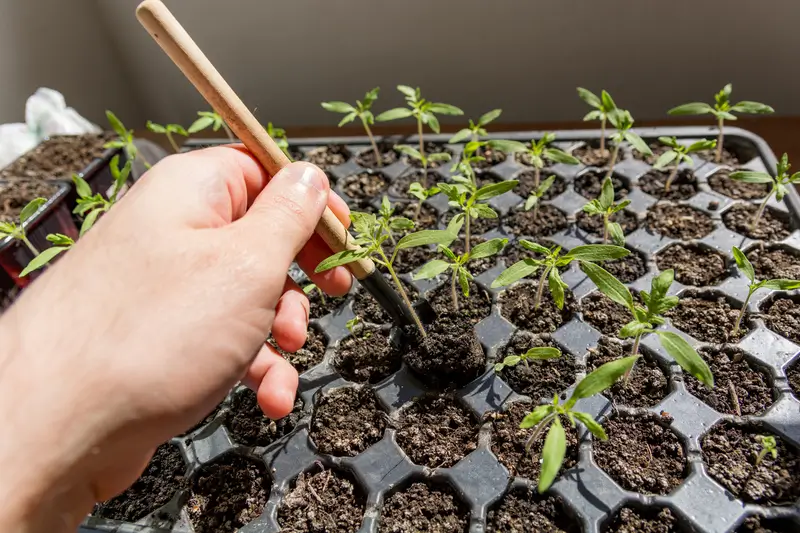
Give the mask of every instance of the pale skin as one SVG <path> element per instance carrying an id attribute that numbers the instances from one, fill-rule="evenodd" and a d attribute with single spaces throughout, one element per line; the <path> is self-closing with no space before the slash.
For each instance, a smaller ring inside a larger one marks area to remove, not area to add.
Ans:
<path id="1" fill-rule="evenodd" d="M 7 438 L 0 439 L 0 531 L 31 532 L 73 532 L 95 503 L 120 493 L 137 479 L 158 445 L 202 420 L 239 380 L 253 389 L 266 416 L 280 419 L 292 410 L 299 377 L 293 367 L 265 342 L 270 331 L 283 350 L 295 351 L 305 343 L 309 304 L 302 291 L 286 274 L 294 258 L 319 288 L 334 296 L 347 293 L 352 276 L 342 267 L 314 275 L 315 265 L 332 251 L 312 232 L 326 205 L 347 225 L 349 212 L 343 201 L 330 191 L 326 175 L 311 164 L 294 162 L 271 180 L 247 152 L 237 147 L 220 147 L 168 157 L 147 173 L 129 192 L 70 252 L 40 277 L 0 319 L 0 418 Z"/>

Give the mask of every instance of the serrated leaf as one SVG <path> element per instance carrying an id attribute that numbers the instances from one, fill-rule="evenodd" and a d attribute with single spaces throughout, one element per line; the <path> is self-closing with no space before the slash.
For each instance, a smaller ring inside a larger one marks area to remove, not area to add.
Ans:
<path id="1" fill-rule="evenodd" d="M 24 222 L 31 218 L 47 201 L 47 199 L 40 197 L 32 200 L 25 205 L 22 209 L 19 216 L 20 222 Z"/>
<path id="2" fill-rule="evenodd" d="M 755 279 L 755 274 L 753 266 L 745 255 L 738 247 L 734 246 L 732 249 L 732 253 L 734 257 L 736 263 L 738 267 L 752 283 Z"/>
<path id="3" fill-rule="evenodd" d="M 624 246 L 625 242 L 625 236 L 622 228 L 620 224 L 615 222 L 608 222 L 608 232 L 611 239 L 616 245 L 620 246 Z"/>
<path id="4" fill-rule="evenodd" d="M 56 257 L 67 249 L 66 247 L 58 247 L 54 246 L 43 251 L 29 262 L 20 274 L 20 277 L 25 277 L 32 272 L 42 268 Z"/>
<path id="5" fill-rule="evenodd" d="M 531 263 L 523 259 L 505 270 L 493 281 L 491 287 L 494 288 L 503 287 L 509 285 L 534 273 L 539 269 L 539 264 Z"/>
<path id="6" fill-rule="evenodd" d="M 442 244 L 446 245 L 453 241 L 453 235 L 445 230 L 422 230 L 405 236 L 397 242 L 396 249 L 403 249 L 427 245 L 434 244 Z"/>
<path id="7" fill-rule="evenodd" d="M 451 265 L 449 262 L 438 259 L 434 259 L 423 265 L 416 274 L 411 277 L 415 280 L 434 278 L 449 269 Z"/>
<path id="8" fill-rule="evenodd" d="M 390 228 L 395 231 L 407 231 L 413 229 L 415 225 L 413 221 L 407 218 L 403 217 L 395 217 L 391 219 L 389 224 Z"/>
<path id="9" fill-rule="evenodd" d="M 619 246 L 604 244 L 596 244 L 592 245 L 582 245 L 574 247 L 565 257 L 569 257 L 572 259 L 584 261 L 601 261 L 617 259 L 624 257 L 630 254 L 629 250 Z"/>
<path id="10" fill-rule="evenodd" d="M 502 238 L 495 238 L 477 245 L 470 251 L 470 259 L 479 259 L 492 256 L 500 252 L 504 248 L 508 241 L 508 239 Z"/>
<path id="11" fill-rule="evenodd" d="M 541 494 L 547 491 L 553 483 L 561 468 L 566 452 L 566 437 L 565 432 L 558 417 L 554 418 L 547 435 L 541 455 L 542 459 L 538 485 L 538 492 Z"/>
<path id="12" fill-rule="evenodd" d="M 764 172 L 750 171 L 737 171 L 730 174 L 729 177 L 734 180 L 741 181 L 747 183 L 772 183 L 774 180 L 772 176 Z"/>
<path id="13" fill-rule="evenodd" d="M 766 288 L 772 290 L 794 290 L 800 288 L 800 280 L 782 279 L 773 279 L 771 280 L 766 280 L 760 283 L 760 288 Z"/>
<path id="14" fill-rule="evenodd" d="M 598 200 L 600 211 L 601 212 L 609 208 L 613 205 L 614 201 L 614 191 L 613 182 L 609 175 L 604 180 L 602 184 L 601 193 L 597 200 Z"/>
<path id="15" fill-rule="evenodd" d="M 659 157 L 654 165 L 654 168 L 661 170 L 665 168 L 677 158 L 678 158 L 679 154 L 673 150 L 671 150 L 664 153 Z"/>
<path id="16" fill-rule="evenodd" d="M 684 338 L 677 334 L 672 332 L 658 330 L 654 332 L 659 336 L 662 345 L 668 354 L 687 372 L 695 377 L 710 388 L 714 388 L 714 379 L 711 371 L 706 363 L 697 352 Z"/>
<path id="17" fill-rule="evenodd" d="M 410 117 L 413 114 L 412 110 L 405 108 L 395 108 L 384 112 L 376 116 L 375 120 L 379 122 L 388 121 Z"/>
<path id="18" fill-rule="evenodd" d="M 546 148 L 543 155 L 545 159 L 547 159 L 553 162 L 572 165 L 576 165 L 581 164 L 579 160 L 573 156 L 561 150 L 553 148 Z"/>
<path id="19" fill-rule="evenodd" d="M 742 113 L 755 114 L 769 114 L 774 113 L 774 109 L 771 106 L 757 102 L 751 101 L 741 101 L 731 107 L 731 111 Z"/>
<path id="20" fill-rule="evenodd" d="M 449 143 L 454 144 L 459 143 L 467 139 L 472 135 L 472 130 L 465 128 L 460 130 L 450 138 Z"/>
<path id="21" fill-rule="evenodd" d="M 468 298 L 469 296 L 469 279 L 470 275 L 466 269 L 462 267 L 457 270 L 457 275 L 458 279 L 463 295 Z"/>
<path id="22" fill-rule="evenodd" d="M 592 92 L 582 87 L 577 88 L 578 95 L 583 101 L 589 105 L 598 109 L 602 107 L 602 103 L 599 97 Z"/>
<path id="23" fill-rule="evenodd" d="M 551 268 L 548 277 L 548 285 L 550 292 L 553 297 L 555 305 L 559 309 L 563 309 L 565 297 L 564 287 L 565 285 L 561 279 L 557 268 Z"/>
<path id="24" fill-rule="evenodd" d="M 550 414 L 553 409 L 552 405 L 539 405 L 524 417 L 520 424 L 520 429 L 529 429 L 534 427 Z"/>
<path id="25" fill-rule="evenodd" d="M 639 358 L 637 354 L 605 363 L 586 376 L 577 386 L 565 406 L 570 409 L 580 399 L 590 397 L 605 390 L 610 387 L 631 368 L 632 368 Z"/>
<path id="26" fill-rule="evenodd" d="M 515 180 L 509 180 L 487 185 L 478 189 L 475 195 L 475 200 L 484 200 L 492 198 L 513 190 L 517 186 L 519 182 Z"/>
<path id="27" fill-rule="evenodd" d="M 345 265 L 354 262 L 367 256 L 367 251 L 363 250 L 343 250 L 345 251 L 338 252 L 320 262 L 315 269 L 315 273 L 319 273 L 333 268 L 337 266 Z"/>
<path id="28" fill-rule="evenodd" d="M 671 109 L 668 112 L 669 115 L 695 115 L 711 113 L 715 110 L 710 105 L 700 102 L 694 102 L 681 105 Z"/>
<path id="29" fill-rule="evenodd" d="M 674 269 L 667 269 L 662 272 L 651 280 L 651 297 L 656 301 L 664 298 L 674 280 Z"/>
<path id="30" fill-rule="evenodd" d="M 599 290 L 613 301 L 633 311 L 634 305 L 633 298 L 629 289 L 611 274 L 600 266 L 590 262 L 580 264 L 582 269 L 598 288 Z"/>
<path id="31" fill-rule="evenodd" d="M 473 205 L 472 210 L 473 211 L 472 218 L 494 219 L 498 218 L 497 212 L 489 206 L 485 204 L 478 203 Z"/>
<path id="32" fill-rule="evenodd" d="M 600 424 L 594 420 L 592 416 L 587 413 L 572 411 L 572 415 L 576 418 L 591 432 L 593 436 L 603 441 L 608 439 L 606 432 Z"/>

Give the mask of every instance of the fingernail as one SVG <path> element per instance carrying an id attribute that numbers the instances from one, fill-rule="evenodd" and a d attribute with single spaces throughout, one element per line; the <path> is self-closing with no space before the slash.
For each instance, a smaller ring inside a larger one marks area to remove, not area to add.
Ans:
<path id="1" fill-rule="evenodd" d="M 310 165 L 304 165 L 303 171 L 298 182 L 307 187 L 313 188 L 321 192 L 325 192 L 327 189 L 326 185 L 327 177 L 317 168 Z"/>

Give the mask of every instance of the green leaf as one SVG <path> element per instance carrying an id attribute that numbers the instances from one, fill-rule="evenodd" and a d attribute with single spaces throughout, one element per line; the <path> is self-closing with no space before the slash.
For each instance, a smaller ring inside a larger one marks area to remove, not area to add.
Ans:
<path id="1" fill-rule="evenodd" d="M 771 280 L 767 280 L 760 283 L 760 288 L 766 288 L 772 290 L 794 290 L 800 288 L 800 281 L 796 280 L 786 279 L 773 279 Z"/>
<path id="2" fill-rule="evenodd" d="M 439 245 L 438 250 L 444 254 L 447 258 L 451 260 L 452 263 L 456 263 L 459 259 L 451 249 L 444 245 Z"/>
<path id="3" fill-rule="evenodd" d="M 397 231 L 407 231 L 413 229 L 415 225 L 413 221 L 407 218 L 403 217 L 395 217 L 390 220 L 389 226 L 392 230 Z"/>
<path id="4" fill-rule="evenodd" d="M 50 234 L 46 236 L 47 240 L 57 246 L 61 246 L 68 247 L 74 245 L 75 241 L 70 237 L 59 233 L 54 234 Z"/>
<path id="5" fill-rule="evenodd" d="M 430 279 L 435 277 L 446 271 L 452 265 L 449 262 L 438 259 L 434 259 L 423 265 L 417 273 L 412 276 L 413 280 Z"/>
<path id="6" fill-rule="evenodd" d="M 601 90 L 601 96 L 602 106 L 606 112 L 617 109 L 617 107 L 614 101 L 611 96 L 606 90 Z"/>
<path id="7" fill-rule="evenodd" d="M 32 200 L 25 205 L 22 209 L 19 216 L 20 222 L 24 222 L 31 218 L 47 201 L 45 198 L 40 197 Z"/>
<path id="8" fill-rule="evenodd" d="M 534 427 L 550 414 L 554 407 L 550 405 L 539 405 L 524 417 L 520 425 L 520 429 L 529 429 Z"/>
<path id="9" fill-rule="evenodd" d="M 668 112 L 669 115 L 697 115 L 710 113 L 715 110 L 708 104 L 699 102 L 684 104 L 671 109 Z"/>
<path id="10" fill-rule="evenodd" d="M 201 116 L 193 122 L 188 128 L 188 132 L 193 134 L 203 130 L 213 125 L 215 121 L 212 117 L 208 116 Z"/>
<path id="11" fill-rule="evenodd" d="M 687 153 L 692 153 L 712 149 L 716 147 L 716 140 L 704 140 L 706 139 L 692 143 L 687 149 Z"/>
<path id="12" fill-rule="evenodd" d="M 167 131 L 178 134 L 184 136 L 188 136 L 188 132 L 181 125 L 177 124 L 169 124 L 167 127 Z"/>
<path id="13" fill-rule="evenodd" d="M 528 211 L 534 207 L 538 202 L 539 201 L 539 197 L 535 194 L 531 194 L 527 199 L 524 205 L 524 211 Z"/>
<path id="14" fill-rule="evenodd" d="M 774 180 L 772 176 L 764 172 L 748 171 L 737 171 L 730 174 L 729 177 L 734 180 L 741 181 L 747 183 L 772 183 Z"/>
<path id="15" fill-rule="evenodd" d="M 613 182 L 610 176 L 609 176 L 604 179 L 602 184 L 601 193 L 598 199 L 600 209 L 600 213 L 604 211 L 612 206 L 614 202 L 614 191 Z"/>
<path id="16" fill-rule="evenodd" d="M 477 125 L 481 126 L 485 126 L 492 122 L 500 116 L 502 112 L 502 109 L 494 109 L 482 115 L 478 120 Z"/>
<path id="17" fill-rule="evenodd" d="M 742 113 L 755 114 L 769 114 L 774 113 L 774 109 L 771 106 L 757 102 L 751 101 L 741 101 L 731 107 L 731 111 Z"/>
<path id="18" fill-rule="evenodd" d="M 20 277 L 25 277 L 32 272 L 42 268 L 55 258 L 55 257 L 69 248 L 63 247 L 58 247 L 54 246 L 43 251 L 29 262 L 20 274 Z"/>
<path id="19" fill-rule="evenodd" d="M 724 111 L 714 111 L 713 113 L 715 116 L 720 117 L 727 120 L 737 120 L 736 116 L 728 112 Z"/>
<path id="20" fill-rule="evenodd" d="M 630 254 L 629 250 L 619 246 L 604 244 L 597 244 L 593 245 L 582 245 L 574 247 L 565 257 L 569 257 L 572 259 L 584 261 L 601 261 L 617 259 L 624 257 Z"/>
<path id="21" fill-rule="evenodd" d="M 484 200 L 498 196 L 512 190 L 517 186 L 519 182 L 515 180 L 509 180 L 487 185 L 478 189 L 475 195 L 475 201 Z"/>
<path id="22" fill-rule="evenodd" d="M 583 121 L 587 121 L 600 120 L 604 117 L 602 111 L 597 110 L 593 110 L 588 113 L 583 117 Z"/>
<path id="23" fill-rule="evenodd" d="M 745 255 L 738 247 L 734 246 L 732 249 L 732 253 L 734 257 L 736 263 L 738 267 L 745 275 L 749 279 L 751 283 L 755 280 L 755 274 L 753 266 Z"/>
<path id="24" fill-rule="evenodd" d="M 554 300 L 554 302 L 558 309 L 563 309 L 565 296 L 564 290 L 565 284 L 561 279 L 557 268 L 550 267 L 548 278 L 548 283 L 549 289 Z"/>
<path id="25" fill-rule="evenodd" d="M 442 244 L 446 245 L 453 241 L 453 235 L 449 232 L 445 230 L 422 230 L 405 236 L 397 242 L 396 249 L 403 249 L 427 245 L 434 244 Z"/>
<path id="26" fill-rule="evenodd" d="M 687 372 L 695 377 L 708 387 L 713 389 L 714 385 L 714 379 L 711 371 L 706 363 L 689 343 L 682 337 L 676 333 L 665 331 L 654 331 L 659 336 L 662 345 L 668 354 Z"/>
<path id="27" fill-rule="evenodd" d="M 397 90 L 406 96 L 410 98 L 416 98 L 416 90 L 413 88 L 409 86 L 405 85 L 398 85 Z"/>
<path id="28" fill-rule="evenodd" d="M 652 152 L 650 148 L 639 135 L 631 131 L 624 131 L 624 138 L 638 151 L 642 154 L 648 155 L 652 155 Z"/>
<path id="29" fill-rule="evenodd" d="M 594 200 L 589 202 L 582 207 L 582 212 L 592 215 L 598 215 L 603 213 L 604 209 L 601 208 L 598 200 Z"/>
<path id="30" fill-rule="evenodd" d="M 592 107 L 599 109 L 602 105 L 600 98 L 592 92 L 582 87 L 577 88 L 578 95 L 583 101 Z"/>
<path id="31" fill-rule="evenodd" d="M 520 246 L 526 250 L 546 255 L 550 255 L 550 250 L 544 246 L 540 244 L 523 239 L 519 241 Z"/>
<path id="32" fill-rule="evenodd" d="M 520 362 L 521 358 L 520 356 L 513 355 L 511 356 L 506 356 L 502 362 L 495 364 L 495 371 L 498 372 L 509 366 L 514 366 Z"/>
<path id="33" fill-rule="evenodd" d="M 505 140 L 491 140 L 486 144 L 493 149 L 498 150 L 507 154 L 526 151 L 527 149 L 526 145 L 522 143 L 517 141 Z"/>
<path id="34" fill-rule="evenodd" d="M 459 115 L 463 115 L 463 110 L 455 106 L 449 104 L 441 103 L 431 103 L 428 108 L 429 112 L 445 115 L 449 115 L 454 116 Z"/>
<path id="35" fill-rule="evenodd" d="M 508 241 L 508 239 L 502 238 L 495 238 L 477 245 L 470 251 L 470 259 L 479 259 L 492 256 L 500 252 L 504 248 Z"/>
<path id="36" fill-rule="evenodd" d="M 121 138 L 125 138 L 128 133 L 126 129 L 122 123 L 114 113 L 110 110 L 106 110 L 106 116 L 109 123 L 114 132 L 116 132 Z"/>
<path id="37" fill-rule="evenodd" d="M 449 143 L 453 144 L 461 142 L 469 138 L 472 134 L 471 129 L 465 128 L 460 130 L 450 138 Z"/>
<path id="38" fill-rule="evenodd" d="M 590 262 L 586 262 L 581 264 L 582 269 L 598 288 L 599 290 L 613 301 L 631 310 L 634 306 L 633 298 L 629 289 L 611 274 L 600 266 Z"/>
<path id="39" fill-rule="evenodd" d="M 342 127 L 342 126 L 351 122 L 355 120 L 355 118 L 359 115 L 355 112 L 352 112 L 347 114 L 341 119 L 337 125 L 337 127 Z"/>
<path id="40" fill-rule="evenodd" d="M 102 209 L 96 209 L 89 212 L 85 218 L 81 226 L 79 236 L 81 237 L 88 231 L 92 228 L 96 221 L 99 216 L 103 211 Z"/>
<path id="41" fill-rule="evenodd" d="M 523 356 L 525 359 L 544 360 L 558 358 L 562 355 L 560 349 L 553 347 L 535 347 L 528 350 Z"/>
<path id="42" fill-rule="evenodd" d="M 445 162 L 450 161 L 452 157 L 450 153 L 446 152 L 442 152 L 438 153 L 433 153 L 428 156 L 428 160 L 434 162 Z"/>
<path id="43" fill-rule="evenodd" d="M 323 108 L 329 111 L 339 113 L 349 113 L 357 110 L 350 104 L 346 102 L 338 101 L 332 101 L 330 102 L 322 102 L 321 105 Z"/>
<path id="44" fill-rule="evenodd" d="M 413 147 L 406 145 L 397 145 L 393 148 L 399 152 L 422 162 L 423 157 L 419 151 Z"/>
<path id="45" fill-rule="evenodd" d="M 388 121 L 405 118 L 412 116 L 413 112 L 409 109 L 405 108 L 395 108 L 384 112 L 376 116 L 375 120 L 379 122 Z"/>
<path id="46" fill-rule="evenodd" d="M 572 165 L 576 165 L 581 164 L 579 160 L 573 156 L 559 149 L 551 148 L 546 148 L 544 151 L 544 158 L 557 163 L 567 164 Z"/>
<path id="47" fill-rule="evenodd" d="M 148 120 L 146 124 L 147 129 L 155 133 L 162 133 L 160 134 L 166 133 L 166 128 L 163 126 L 152 122 L 152 121 Z"/>
<path id="48" fill-rule="evenodd" d="M 546 492 L 550 487 L 554 481 L 560 470 L 566 453 L 566 437 L 565 432 L 558 417 L 554 418 L 547 435 L 541 455 L 542 461 L 539 478 L 538 489 L 539 494 Z"/>
<path id="49" fill-rule="evenodd" d="M 462 290 L 462 292 L 465 297 L 469 297 L 469 275 L 468 271 L 464 268 L 459 268 L 457 272 L 458 278 L 459 283 Z"/>
<path id="50" fill-rule="evenodd" d="M 678 158 L 679 154 L 673 150 L 671 150 L 664 153 L 659 157 L 654 165 L 654 168 L 661 170 L 665 168 L 677 158 Z"/>
<path id="51" fill-rule="evenodd" d="M 315 273 L 319 273 L 333 268 L 339 266 L 354 262 L 367 256 L 368 252 L 365 250 L 345 250 L 336 253 L 320 262 L 315 269 Z"/>
<path id="52" fill-rule="evenodd" d="M 427 124 L 434 133 L 439 134 L 440 132 L 440 125 L 438 120 L 435 115 L 426 113 L 423 116 L 423 123 Z"/>
<path id="53" fill-rule="evenodd" d="M 616 245 L 621 246 L 625 245 L 625 236 L 622 228 L 620 224 L 615 222 L 608 222 L 608 232 L 611 239 Z"/>
<path id="54" fill-rule="evenodd" d="M 592 416 L 587 413 L 571 411 L 571 414 L 576 418 L 591 432 L 593 436 L 603 441 L 608 439 L 606 432 L 600 424 L 594 420 Z"/>
<path id="55" fill-rule="evenodd" d="M 612 361 L 604 364 L 589 374 L 578 384 L 567 403 L 566 407 L 571 408 L 580 399 L 590 397 L 605 390 L 610 387 L 632 367 L 640 357 L 638 355 L 634 355 Z"/>
<path id="56" fill-rule="evenodd" d="M 654 278 L 651 282 L 652 299 L 660 300 L 665 297 L 674 280 L 674 269 L 667 269 Z"/>
<path id="57" fill-rule="evenodd" d="M 505 270 L 493 281 L 491 287 L 494 288 L 503 287 L 509 285 L 534 273 L 539 269 L 539 265 L 522 259 Z"/>

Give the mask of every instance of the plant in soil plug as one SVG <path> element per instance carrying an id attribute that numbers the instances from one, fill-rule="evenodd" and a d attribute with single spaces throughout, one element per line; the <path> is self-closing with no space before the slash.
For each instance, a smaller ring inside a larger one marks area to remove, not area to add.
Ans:
<path id="1" fill-rule="evenodd" d="M 730 99 L 733 85 L 729 83 L 719 92 L 715 96 L 715 102 L 714 106 L 705 103 L 697 102 L 689 103 L 678 106 L 669 110 L 668 115 L 694 115 L 713 114 L 717 119 L 719 132 L 716 147 L 715 162 L 720 163 L 722 159 L 724 132 L 724 120 L 738 120 L 734 113 L 761 114 L 770 114 L 774 112 L 773 108 L 765 104 L 751 101 L 741 101 L 731 106 Z"/>
<path id="2" fill-rule="evenodd" d="M 495 364 L 494 367 L 495 372 L 500 372 L 507 367 L 515 366 L 521 362 L 527 367 L 529 366 L 528 360 L 545 360 L 557 358 L 561 356 L 561 351 L 557 348 L 545 346 L 546 347 L 533 347 L 523 354 L 506 356 L 503 361 Z"/>
<path id="3" fill-rule="evenodd" d="M 759 436 L 757 437 L 761 444 L 761 449 L 758 454 L 756 460 L 756 465 L 760 464 L 766 455 L 769 454 L 772 456 L 773 460 L 777 459 L 778 453 L 777 444 L 776 440 L 774 436 Z"/>
<path id="4" fill-rule="evenodd" d="M 186 137 L 189 135 L 185 128 L 178 124 L 172 124 L 160 125 L 148 120 L 146 125 L 147 129 L 154 133 L 165 134 L 169 142 L 175 153 L 179 153 L 180 149 L 173 136 L 174 135 L 180 135 Z"/>
<path id="5" fill-rule="evenodd" d="M 220 130 L 220 128 L 224 129 L 229 140 L 233 142 L 236 140 L 232 132 L 220 115 L 213 111 L 200 111 L 198 114 L 198 118 L 191 124 L 187 130 L 188 134 L 193 134 L 209 128 L 216 132 Z"/>
<path id="6" fill-rule="evenodd" d="M 27 247 L 30 252 L 36 256 L 40 253 L 30 241 L 27 236 L 24 223 L 32 217 L 47 200 L 40 197 L 32 200 L 22 208 L 19 217 L 19 223 L 13 222 L 0 222 L 0 239 L 5 239 L 8 237 L 19 241 Z"/>
<path id="7" fill-rule="evenodd" d="M 741 181 L 746 183 L 768 184 L 772 187 L 770 191 L 761 203 L 750 224 L 752 230 L 757 224 L 763 213 L 770 198 L 774 195 L 778 201 L 782 201 L 789 189 L 786 185 L 793 185 L 800 184 L 800 171 L 790 175 L 789 170 L 791 166 L 788 160 L 788 155 L 784 153 L 777 165 L 777 172 L 775 178 L 770 174 L 765 172 L 749 171 L 737 171 L 730 174 L 730 179 Z"/>
<path id="8" fill-rule="evenodd" d="M 392 245 L 396 245 L 396 241 L 394 235 L 395 232 L 406 232 L 414 229 L 414 222 L 406 217 L 394 216 L 394 208 L 391 204 L 387 196 L 383 196 L 381 206 L 378 212 L 380 225 L 386 232 Z"/>
<path id="9" fill-rule="evenodd" d="M 601 96 L 599 97 L 587 89 L 579 87 L 577 91 L 580 98 L 594 109 L 587 114 L 582 120 L 589 121 L 600 120 L 601 124 L 600 151 L 604 153 L 605 149 L 606 126 L 610 113 L 617 109 L 616 105 L 608 92 L 604 90 L 601 91 Z"/>
<path id="10" fill-rule="evenodd" d="M 534 188 L 539 188 L 541 171 L 544 167 L 546 162 L 574 165 L 580 164 L 579 160 L 562 150 L 548 146 L 554 141 L 557 136 L 553 133 L 547 131 L 539 141 L 531 141 L 529 145 L 516 141 L 492 141 L 493 145 L 497 148 L 507 153 L 512 153 L 521 152 L 526 154 L 530 157 L 531 164 L 534 168 Z"/>
<path id="11" fill-rule="evenodd" d="M 634 342 L 631 354 L 637 356 L 641 339 L 646 334 L 653 333 L 657 335 L 663 348 L 683 369 L 710 388 L 714 388 L 714 380 L 711 370 L 693 347 L 682 337 L 676 333 L 655 329 L 664 323 L 663 313 L 676 306 L 679 302 L 678 297 L 667 294 L 674 279 L 674 271 L 670 268 L 652 279 L 650 292 L 644 291 L 639 292 L 644 307 L 636 304 L 629 289 L 612 275 L 600 266 L 590 263 L 583 263 L 583 270 L 603 294 L 615 302 L 626 307 L 633 316 L 633 320 L 622 327 L 617 335 L 621 338 L 633 338 Z M 626 372 L 624 384 L 628 384 L 631 372 Z"/>
<path id="12" fill-rule="evenodd" d="M 427 187 L 427 169 L 431 162 L 446 162 L 451 160 L 451 155 L 446 152 L 434 153 L 427 155 L 424 151 L 420 151 L 415 147 L 408 145 L 396 145 L 393 149 L 407 156 L 413 160 L 419 161 L 423 167 L 424 171 L 422 186 Z"/>
<path id="13" fill-rule="evenodd" d="M 495 109 L 486 113 L 480 117 L 477 122 L 473 122 L 470 118 L 469 122 L 469 126 L 460 130 L 453 135 L 449 141 L 449 143 L 453 144 L 462 142 L 468 139 L 472 141 L 477 141 L 488 134 L 485 126 L 492 122 L 500 116 L 503 111 L 500 109 Z"/>
<path id="14" fill-rule="evenodd" d="M 716 141 L 703 139 L 686 146 L 679 144 L 675 137 L 659 137 L 658 141 L 671 149 L 664 153 L 659 158 L 654 165 L 654 169 L 661 170 L 665 169 L 668 165 L 673 164 L 670 173 L 665 183 L 665 192 L 669 192 L 671 185 L 677 174 L 680 164 L 684 162 L 692 167 L 694 162 L 689 154 L 712 149 L 716 146 Z"/>
<path id="15" fill-rule="evenodd" d="M 445 244 L 439 243 L 439 249 L 446 259 L 434 259 L 422 266 L 419 271 L 414 277 L 415 280 L 433 278 L 448 270 L 452 270 L 451 279 L 451 295 L 453 307 L 456 312 L 459 310 L 457 284 L 459 285 L 465 298 L 469 298 L 469 281 L 474 278 L 467 268 L 469 261 L 490 257 L 499 253 L 507 245 L 508 239 L 500 238 L 495 238 L 479 244 L 470 250 L 458 256 Z M 456 235 L 459 230 L 451 231 L 451 235 Z"/>
<path id="16" fill-rule="evenodd" d="M 544 259 L 524 258 L 502 272 L 492 283 L 492 288 L 503 287 L 536 273 L 542 269 L 534 302 L 534 306 L 537 310 L 540 305 L 546 280 L 554 301 L 558 309 L 563 309 L 565 297 L 565 290 L 567 286 L 560 277 L 559 268 L 568 266 L 572 261 L 577 261 L 583 265 L 593 262 L 618 259 L 629 255 L 630 251 L 625 248 L 613 245 L 585 245 L 577 246 L 568 253 L 561 256 L 561 246 L 555 246 L 549 249 L 539 244 L 524 240 L 520 240 L 520 245 L 526 250 L 544 255 Z"/>
<path id="17" fill-rule="evenodd" d="M 364 339 L 369 338 L 372 334 L 372 332 L 368 331 L 363 323 L 362 319 L 358 316 L 355 316 L 354 318 L 346 322 L 346 327 L 350 334 L 355 337 L 359 337 Z"/>
<path id="18" fill-rule="evenodd" d="M 302 287 L 304 294 L 308 295 L 315 291 L 319 294 L 321 304 L 324 306 L 326 304 L 324 291 L 323 291 L 315 284 L 311 283 Z"/>
<path id="19" fill-rule="evenodd" d="M 370 125 L 374 124 L 375 118 L 371 110 L 372 105 L 377 99 L 380 88 L 376 87 L 366 93 L 363 102 L 357 99 L 355 107 L 349 103 L 340 101 L 322 102 L 321 104 L 323 108 L 329 111 L 337 113 L 345 113 L 345 115 L 339 123 L 338 128 L 359 118 L 370 141 L 378 166 L 383 166 L 383 162 L 380 151 L 373 136 Z"/>
<path id="20" fill-rule="evenodd" d="M 614 192 L 612 179 L 608 175 L 604 180 L 602 186 L 601 193 L 599 197 L 589 202 L 582 208 L 583 212 L 591 216 L 598 215 L 602 215 L 604 228 L 603 237 L 603 243 L 607 243 L 609 235 L 614 243 L 620 246 L 624 245 L 625 240 L 624 233 L 620 224 L 610 221 L 610 217 L 614 214 L 623 210 L 629 205 L 631 201 L 626 199 L 618 204 L 614 204 Z"/>
<path id="21" fill-rule="evenodd" d="M 755 272 L 752 265 L 744 253 L 738 248 L 734 246 L 731 250 L 739 270 L 748 278 L 749 282 L 748 294 L 737 317 L 733 331 L 734 336 L 738 334 L 742 320 L 746 311 L 749 301 L 753 294 L 759 289 L 764 288 L 774 290 L 794 290 L 800 288 L 800 280 L 782 279 L 770 279 L 759 281 L 755 280 Z"/>
<path id="22" fill-rule="evenodd" d="M 551 175 L 534 190 L 526 200 L 524 207 L 525 210 L 528 211 L 533 208 L 534 210 L 534 217 L 533 215 L 534 222 L 538 217 L 538 212 L 541 199 L 547 192 L 555 181 L 556 177 L 555 175 Z"/>
<path id="23" fill-rule="evenodd" d="M 651 149 L 638 134 L 632 131 L 634 120 L 629 111 L 621 109 L 616 109 L 608 115 L 609 120 L 616 130 L 611 136 L 610 140 L 615 144 L 609 164 L 607 176 L 611 177 L 615 165 L 619 155 L 619 150 L 622 142 L 626 141 L 643 155 L 652 155 Z"/>
<path id="24" fill-rule="evenodd" d="M 276 144 L 284 153 L 289 159 L 291 162 L 292 158 L 289 149 L 289 144 L 287 135 L 284 129 L 274 126 L 272 122 L 269 121 L 265 129 L 270 137 L 274 140 Z"/>
<path id="25" fill-rule="evenodd" d="M 132 161 L 139 157 L 147 170 L 152 166 L 139 151 L 134 142 L 133 130 L 128 130 L 113 112 L 106 110 L 106 117 L 112 129 L 119 137 L 106 143 L 103 148 L 119 148 L 125 151 L 128 160 Z"/>
<path id="26" fill-rule="evenodd" d="M 574 428 L 576 418 L 599 440 L 608 440 L 604 429 L 590 414 L 573 410 L 577 401 L 597 394 L 612 386 L 622 376 L 630 372 L 639 356 L 634 355 L 606 363 L 589 374 L 577 385 L 569 399 L 560 405 L 558 395 L 554 395 L 552 404 L 538 406 L 521 421 L 520 428 L 524 429 L 533 428 L 533 432 L 527 440 L 526 449 L 530 450 L 530 446 L 547 430 L 547 434 L 541 454 L 542 462 L 538 485 L 539 494 L 549 489 L 562 466 L 566 452 L 566 435 L 560 419 L 566 418 Z"/>
<path id="27" fill-rule="evenodd" d="M 406 235 L 397 242 L 393 250 L 388 255 L 383 246 L 386 241 L 390 239 L 391 227 L 391 220 L 396 220 L 402 217 L 392 219 L 388 222 L 372 213 L 352 212 L 350 216 L 356 236 L 351 242 L 358 248 L 338 252 L 320 262 L 314 271 L 319 273 L 340 265 L 345 265 L 363 258 L 370 258 L 376 263 L 382 266 L 387 270 L 404 302 L 411 312 L 422 337 L 427 335 L 412 305 L 406 292 L 393 267 L 394 262 L 399 251 L 403 249 L 434 244 L 449 244 L 455 237 L 450 232 L 443 230 L 424 230 Z M 413 222 L 407 219 L 402 219 L 404 225 L 413 226 Z"/>

